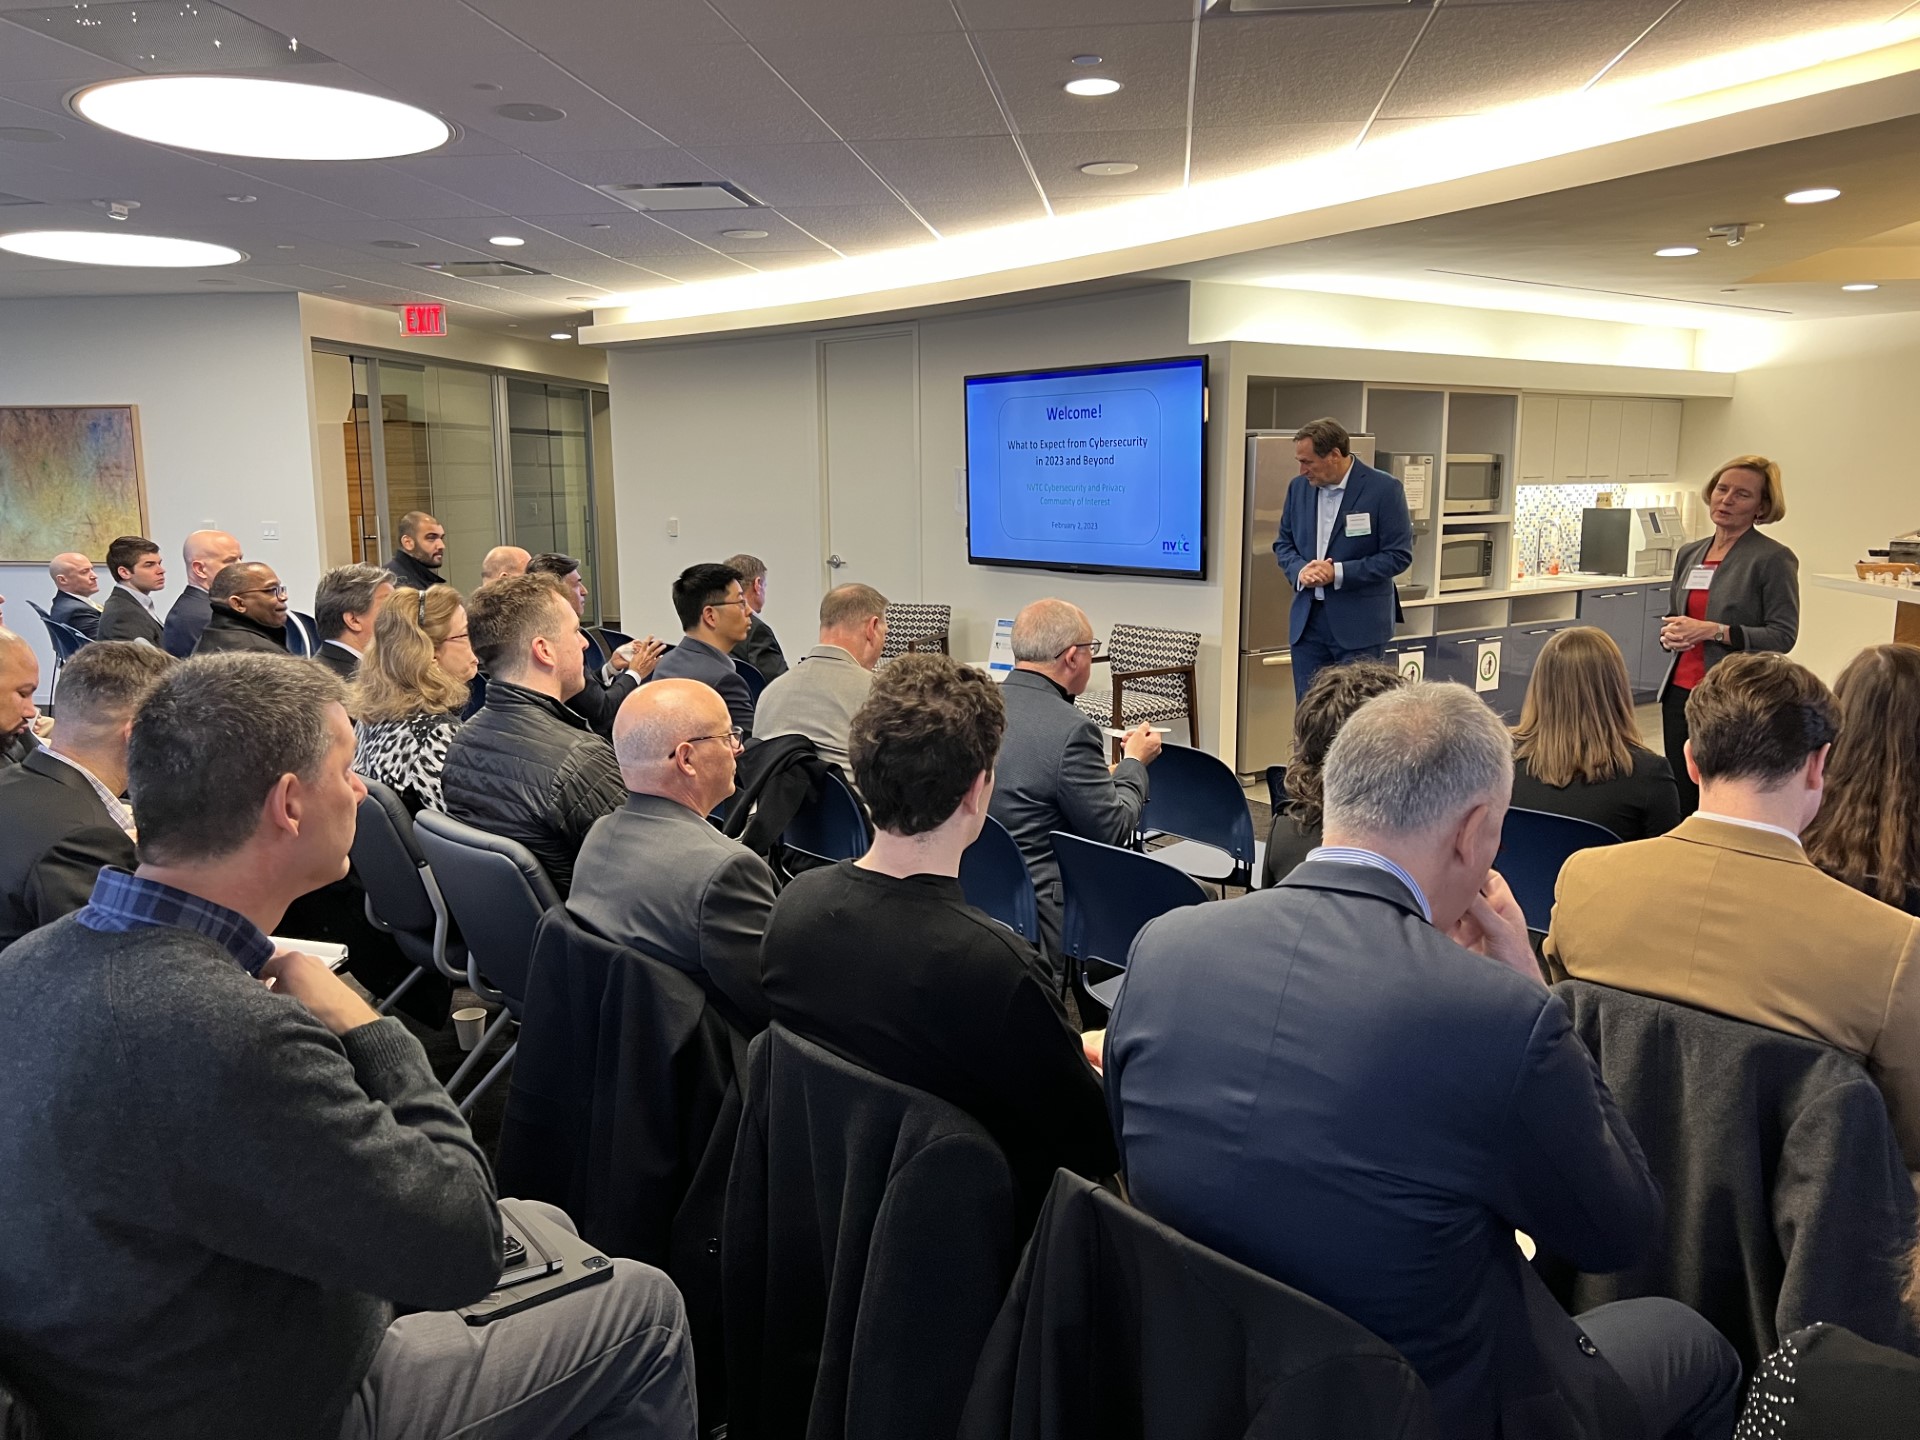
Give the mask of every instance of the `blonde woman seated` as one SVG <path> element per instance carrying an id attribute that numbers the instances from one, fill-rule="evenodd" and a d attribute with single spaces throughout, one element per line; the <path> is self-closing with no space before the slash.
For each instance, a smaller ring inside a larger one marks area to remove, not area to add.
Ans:
<path id="1" fill-rule="evenodd" d="M 458 590 L 444 583 L 425 590 L 396 589 L 382 607 L 374 627 L 373 642 L 364 655 L 353 690 L 353 711 L 357 718 L 356 772 L 394 788 L 412 813 L 442 806 L 441 777 L 450 739 L 459 725 L 478 663 L 468 638 L 467 614 Z"/>
<path id="2" fill-rule="evenodd" d="M 1669 762 L 1642 744 L 1635 719 L 1627 670 L 1616 641 L 1598 628 L 1578 627 L 1558 632 L 1546 642 L 1533 671 L 1515 734 L 1516 770 L 1512 806 L 1564 815 L 1596 823 L 1628 841 L 1663 835 L 1680 821 L 1679 794 Z"/>

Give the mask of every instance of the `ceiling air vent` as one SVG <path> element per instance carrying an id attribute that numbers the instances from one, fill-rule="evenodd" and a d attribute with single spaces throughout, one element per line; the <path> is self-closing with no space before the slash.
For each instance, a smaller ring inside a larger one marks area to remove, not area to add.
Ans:
<path id="1" fill-rule="evenodd" d="M 760 207 L 761 202 L 730 182 L 714 181 L 608 184 L 594 187 L 620 203 L 638 211 L 652 212 L 736 209 Z"/>
<path id="2" fill-rule="evenodd" d="M 327 62 L 331 58 L 299 41 L 208 0 L 182 4 L 156 4 L 151 0 L 127 0 L 123 3 L 73 3 L 45 8 L 8 10 L 1 18 L 134 70 L 150 74 L 276 70 Z"/>
<path id="3" fill-rule="evenodd" d="M 421 268 L 441 274 L 464 278 L 510 278 L 543 276 L 550 273 L 510 261 L 493 259 L 480 260 L 422 261 L 410 262 Z"/>

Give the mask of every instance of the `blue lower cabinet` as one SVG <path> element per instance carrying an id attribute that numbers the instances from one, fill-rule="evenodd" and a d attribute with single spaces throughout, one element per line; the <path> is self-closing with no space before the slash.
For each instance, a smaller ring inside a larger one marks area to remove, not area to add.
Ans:
<path id="1" fill-rule="evenodd" d="M 1664 679 L 1672 659 L 1671 655 L 1661 647 L 1659 638 L 1662 625 L 1671 605 L 1671 591 L 1667 581 L 1647 586 L 1643 602 L 1643 638 L 1639 657 L 1628 656 L 1628 662 L 1633 671 L 1633 686 L 1637 699 L 1651 700 Z"/>
<path id="2" fill-rule="evenodd" d="M 1504 714 L 1510 702 L 1517 711 L 1518 697 L 1524 694 L 1524 679 L 1512 697 L 1505 669 L 1505 650 L 1510 631 L 1504 628 L 1435 636 L 1428 668 L 1428 678 L 1463 684 L 1477 691 L 1490 706 Z M 1498 654 L 1490 652 L 1488 647 L 1498 645 Z"/>
<path id="3" fill-rule="evenodd" d="M 1418 673 L 1426 678 L 1436 678 L 1431 674 L 1433 640 L 1426 638 L 1393 641 L 1386 646 L 1383 657 L 1385 662 L 1392 665 L 1408 678 L 1413 678 L 1416 666 Z"/>
<path id="4" fill-rule="evenodd" d="M 1533 670 L 1546 643 L 1554 634 L 1580 624 L 1576 619 L 1543 621 L 1510 626 L 1505 633 L 1501 661 L 1501 709 L 1510 721 L 1517 722 Z"/>
<path id="5" fill-rule="evenodd" d="M 1579 604 L 1580 623 L 1604 630 L 1615 640 L 1631 675 L 1640 667 L 1644 636 L 1646 603 L 1644 585 L 1623 585 L 1617 589 L 1598 590 L 1582 592 Z"/>

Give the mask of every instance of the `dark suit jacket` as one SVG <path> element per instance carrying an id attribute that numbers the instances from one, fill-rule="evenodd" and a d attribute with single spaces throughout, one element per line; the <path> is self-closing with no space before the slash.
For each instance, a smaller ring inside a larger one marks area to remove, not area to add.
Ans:
<path id="1" fill-rule="evenodd" d="M 1340 566 L 1341 584 L 1324 586 L 1326 619 L 1339 646 L 1350 650 L 1382 645 L 1391 638 L 1398 610 L 1394 578 L 1411 567 L 1413 532 L 1402 485 L 1395 478 L 1354 459 L 1329 540 L 1327 558 Z M 1274 551 L 1284 573 L 1296 588 L 1289 619 L 1290 642 L 1299 642 L 1313 601 L 1313 588 L 1298 589 L 1298 572 L 1317 557 L 1318 490 L 1301 474 L 1289 485 Z M 1349 534 L 1350 517 L 1367 517 L 1369 534 Z"/>
<path id="2" fill-rule="evenodd" d="M 0 946 L 86 905 L 101 866 L 110 864 L 132 869 L 136 863 L 135 845 L 114 822 L 85 777 L 68 764 L 36 748 L 20 764 L 0 769 Z"/>
<path id="3" fill-rule="evenodd" d="M 741 727 L 743 735 L 751 735 L 754 717 L 754 704 L 746 683 L 729 656 L 715 647 L 692 636 L 684 636 L 658 663 L 650 679 L 687 678 L 707 684 L 721 695 L 727 704 L 732 723 Z"/>
<path id="4" fill-rule="evenodd" d="M 576 860 L 566 907 L 575 920 L 600 937 L 652 957 L 694 977 L 717 1001 L 731 1023 L 752 1035 L 765 1026 L 770 1015 L 760 979 L 760 946 L 775 899 L 774 877 L 765 860 L 680 803 L 658 796 L 629 793 L 625 805 L 594 822 Z"/>
<path id="5" fill-rule="evenodd" d="M 1513 1439 L 1637 1434 L 1640 1420 L 1630 1393 L 1538 1281 L 1511 1237 L 1516 1228 L 1585 1269 L 1603 1273 L 1637 1263 L 1660 1238 L 1661 1197 L 1638 1146 L 1559 1001 L 1537 981 L 1463 949 L 1428 924 L 1407 888 L 1387 871 L 1309 860 L 1271 891 L 1175 912 L 1152 922 L 1138 937 L 1106 1037 L 1106 1089 L 1133 1201 L 1189 1237 L 1333 1306 L 1403 1353 L 1430 1387 L 1442 1434 Z"/>
<path id="6" fill-rule="evenodd" d="M 1098 723 L 1079 709 L 1048 676 L 1016 668 L 1000 686 L 1007 719 L 990 811 L 1018 843 L 1034 880 L 1043 942 L 1049 956 L 1059 957 L 1063 904 L 1059 868 L 1051 846 L 1050 833 L 1058 830 L 1110 845 L 1126 845 L 1136 828 L 1149 788 L 1147 768 L 1135 759 L 1125 759 L 1109 773 L 1106 740 Z"/>
<path id="7" fill-rule="evenodd" d="M 97 635 L 98 640 L 145 640 L 156 646 L 163 644 L 164 624 L 123 587 L 116 585 L 103 604 Z"/>
<path id="8" fill-rule="evenodd" d="M 1706 620 L 1729 626 L 1731 644 L 1704 642 L 1704 660 L 1709 670 L 1728 654 L 1743 650 L 1790 652 L 1797 638 L 1800 606 L 1796 555 L 1788 547 L 1751 528 L 1732 547 L 1716 569 L 1708 593 Z M 1714 537 L 1710 534 L 1681 548 L 1676 558 L 1667 614 L 1686 615 L 1687 577 L 1705 555 Z M 1680 654 L 1675 651 L 1660 689 L 1663 699 Z"/>
<path id="9" fill-rule="evenodd" d="M 611 740 L 615 718 L 624 699 L 641 683 L 628 671 L 616 676 L 610 685 L 602 677 L 603 661 L 597 661 L 595 649 L 588 649 L 585 658 L 583 690 L 567 702 L 568 707 L 583 717 L 596 732 Z"/>
<path id="10" fill-rule="evenodd" d="M 356 678 L 359 665 L 359 657 L 348 647 L 329 641 L 322 641 L 314 658 L 344 681 L 350 683 Z"/>
<path id="11" fill-rule="evenodd" d="M 211 617 L 211 603 L 207 591 L 189 584 L 169 610 L 164 627 L 163 648 L 177 659 L 185 659 L 192 655 Z"/>
<path id="12" fill-rule="evenodd" d="M 67 625 L 91 638 L 98 638 L 98 629 L 102 613 L 85 599 L 65 592 L 56 592 L 50 607 L 50 616 L 53 621 Z"/>
<path id="13" fill-rule="evenodd" d="M 754 666 L 769 683 L 787 672 L 789 666 L 775 634 L 761 615 L 755 614 L 752 618 L 748 636 L 735 650 L 734 657 Z"/>

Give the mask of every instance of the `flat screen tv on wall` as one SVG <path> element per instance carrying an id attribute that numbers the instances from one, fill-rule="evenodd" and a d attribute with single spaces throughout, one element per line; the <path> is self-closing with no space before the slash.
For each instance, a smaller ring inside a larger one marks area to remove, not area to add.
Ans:
<path id="1" fill-rule="evenodd" d="M 969 562 L 1065 571 L 1205 579 L 1205 521 L 1207 358 L 1193 356 L 1062 369 L 970 376 L 964 381 Z"/>

